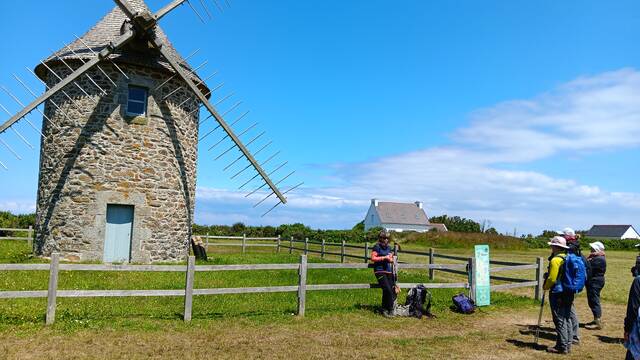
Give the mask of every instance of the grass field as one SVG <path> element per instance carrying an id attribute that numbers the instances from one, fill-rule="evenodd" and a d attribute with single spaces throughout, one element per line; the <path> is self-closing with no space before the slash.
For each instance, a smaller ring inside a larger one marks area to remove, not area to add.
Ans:
<path id="1" fill-rule="evenodd" d="M 192 324 L 181 322 L 183 298 L 149 298 L 59 299 L 56 324 L 50 328 L 43 325 L 46 299 L 0 300 L 0 358 L 257 358 L 409 358 L 512 359 L 547 358 L 542 346 L 534 346 L 531 325 L 536 323 L 539 306 L 531 297 L 533 290 L 529 288 L 511 293 L 492 293 L 492 306 L 483 308 L 471 316 L 456 314 L 447 309 L 455 290 L 433 289 L 435 319 L 385 319 L 375 313 L 380 297 L 379 289 L 308 292 L 306 318 L 295 317 L 296 297 L 295 293 L 210 296 L 195 296 Z M 576 358 L 623 358 L 624 350 L 619 342 L 626 295 L 631 279 L 628 270 L 636 254 L 629 252 L 613 252 L 608 254 L 609 265 L 607 283 L 603 295 L 605 303 L 605 329 L 601 331 L 583 330 L 583 345 L 573 351 Z M 141 273 L 61 272 L 59 285 L 60 289 L 181 289 L 184 285 L 184 273 Z M 243 271 L 218 273 L 197 273 L 195 287 L 235 287 L 297 284 L 296 271 Z M 296 263 L 299 255 L 274 254 L 272 249 L 254 249 L 243 255 L 228 249 L 211 253 L 209 264 L 271 263 Z M 47 289 L 48 272 L 0 272 L 0 290 L 20 290 Z M 369 270 L 311 270 L 308 283 L 366 283 L 375 280 Z M 39 262 L 28 257 L 25 242 L 1 241 L 0 246 L 0 263 Z M 520 251 L 492 251 L 492 259 L 531 262 L 538 256 L 546 256 L 549 251 L 524 250 Z M 426 272 L 404 271 L 398 274 L 402 282 L 426 282 Z M 548 308 L 541 344 L 551 345 L 553 336 Z M 582 320 L 590 321 L 585 297 L 581 294 L 577 301 Z M 457 276 L 436 271 L 436 281 L 454 281 Z M 446 254 L 470 255 L 470 251 L 447 249 Z M 532 277 L 531 271 L 519 275 Z M 404 259 L 413 262 L 424 258 Z M 320 261 L 312 256 L 309 261 Z"/>

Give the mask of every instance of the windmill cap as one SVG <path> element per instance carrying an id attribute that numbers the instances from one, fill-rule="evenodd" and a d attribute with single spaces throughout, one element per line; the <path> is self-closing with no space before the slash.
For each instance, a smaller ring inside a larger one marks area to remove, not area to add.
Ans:
<path id="1" fill-rule="evenodd" d="M 551 238 L 549 243 L 548 241 L 548 245 L 553 246 L 560 247 L 566 249 L 570 248 L 566 245 L 566 240 L 564 237 L 560 236 L 556 236 L 552 238 Z"/>
<path id="2" fill-rule="evenodd" d="M 566 228 L 565 228 L 561 231 L 559 231 L 555 232 L 559 235 L 570 236 L 575 236 L 575 232 L 572 228 L 568 227 Z"/>
<path id="3" fill-rule="evenodd" d="M 589 245 L 593 250 L 597 252 L 604 251 L 605 248 L 603 243 L 598 241 L 594 242 L 589 244 Z"/>

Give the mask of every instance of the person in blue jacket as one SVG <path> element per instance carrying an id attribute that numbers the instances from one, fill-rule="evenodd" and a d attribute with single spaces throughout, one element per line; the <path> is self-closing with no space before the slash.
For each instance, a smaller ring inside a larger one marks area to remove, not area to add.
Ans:
<path id="1" fill-rule="evenodd" d="M 386 317 L 393 317 L 394 305 L 397 296 L 395 279 L 394 279 L 392 266 L 394 253 L 392 248 L 389 245 L 389 241 L 390 237 L 387 231 L 383 230 L 379 232 L 378 241 L 371 251 L 371 260 L 373 261 L 374 273 L 379 284 L 382 289 L 382 314 Z"/>

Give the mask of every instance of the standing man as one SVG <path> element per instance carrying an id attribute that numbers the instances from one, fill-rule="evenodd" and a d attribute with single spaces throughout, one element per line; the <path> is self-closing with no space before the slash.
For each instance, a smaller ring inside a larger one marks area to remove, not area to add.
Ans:
<path id="1" fill-rule="evenodd" d="M 573 304 L 574 294 L 563 290 L 561 279 L 562 275 L 562 266 L 566 257 L 566 252 L 568 248 L 565 237 L 559 236 L 554 236 L 549 243 L 552 252 L 549 258 L 549 266 L 545 282 L 543 288 L 549 290 L 549 302 L 555 327 L 557 333 L 555 346 L 547 349 L 547 352 L 561 354 L 568 354 L 571 348 L 573 336 L 573 329 L 571 321 L 571 308 Z"/>
<path id="2" fill-rule="evenodd" d="M 634 266 L 631 269 L 632 276 L 635 277 L 640 276 L 640 253 L 636 258 L 636 262 Z M 635 246 L 640 252 L 640 244 L 636 244 Z"/>
<path id="3" fill-rule="evenodd" d="M 392 268 L 394 258 L 393 249 L 390 248 L 389 243 L 389 235 L 386 230 L 381 230 L 378 236 L 378 241 L 371 251 L 371 259 L 374 263 L 374 273 L 379 284 L 382 289 L 382 314 L 386 317 L 392 317 L 394 314 L 394 305 L 396 298 L 395 286 L 396 286 Z"/>
<path id="4" fill-rule="evenodd" d="M 581 253 L 580 246 L 579 237 L 572 228 L 568 227 L 557 233 L 565 238 L 569 253 L 573 253 L 578 256 L 582 258 L 584 263 L 587 270 L 587 279 L 589 278 L 590 270 L 589 263 L 585 257 Z M 571 313 L 570 313 L 572 332 L 573 335 L 572 342 L 573 345 L 580 345 L 579 319 L 578 318 L 576 308 L 574 303 L 571 308 Z"/>
<path id="5" fill-rule="evenodd" d="M 600 302 L 600 293 L 605 284 L 606 262 L 604 247 L 605 245 L 598 241 L 590 244 L 591 252 L 588 258 L 591 270 L 591 276 L 589 277 L 586 285 L 587 289 L 588 304 L 592 312 L 594 319 L 591 324 L 595 325 L 595 329 L 600 330 L 602 329 L 601 319 L 602 313 Z"/>
<path id="6" fill-rule="evenodd" d="M 624 320 L 624 335 L 625 345 L 628 349 L 625 360 L 634 360 L 634 356 L 629 348 L 632 347 L 628 343 L 630 339 L 630 334 L 638 317 L 638 310 L 640 306 L 640 276 L 636 276 L 633 281 L 629 293 L 628 302 L 627 307 L 626 316 Z M 638 344 L 633 344 L 637 349 Z"/>

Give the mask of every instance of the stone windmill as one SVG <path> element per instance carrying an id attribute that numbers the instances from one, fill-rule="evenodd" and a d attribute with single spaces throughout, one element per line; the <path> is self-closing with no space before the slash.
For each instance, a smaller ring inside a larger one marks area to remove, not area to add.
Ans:
<path id="1" fill-rule="evenodd" d="M 0 136 L 12 129 L 18 139 L 31 147 L 28 141 L 18 130 L 18 124 L 26 123 L 39 133 L 41 142 L 35 250 L 37 255 L 47 256 L 56 250 L 69 260 L 117 262 L 146 262 L 183 260 L 188 255 L 194 209 L 198 141 L 213 139 L 218 130 L 220 138 L 210 149 L 226 141 L 230 143 L 217 158 L 231 155 L 232 161 L 224 170 L 235 169 L 233 178 L 247 177 L 242 187 L 259 180 L 259 187 L 248 195 L 265 192 L 278 201 L 267 212 L 286 202 L 285 194 L 277 186 L 269 177 L 283 165 L 268 173 L 262 168 L 273 156 L 259 162 L 249 150 L 249 146 L 257 147 L 256 156 L 272 143 L 263 144 L 262 133 L 251 136 L 255 123 L 236 134 L 232 127 L 248 114 L 237 114 L 238 103 L 222 113 L 216 109 L 229 97 L 224 97 L 214 104 L 210 101 L 219 87 L 211 88 L 177 52 L 158 25 L 160 19 L 184 3 L 203 19 L 188 0 L 175 0 L 153 14 L 142 0 L 114 0 L 117 6 L 88 32 L 41 62 L 34 73 L 45 84 L 46 92 L 38 97 L 20 78 L 15 77 L 36 100 L 26 106 L 6 88 L 1 88 L 23 108 L 15 115 L 2 106 L 11 118 L 0 126 Z M 43 117 L 41 131 L 26 117 L 35 111 Z M 19 158 L 11 143 L 0 138 L 0 143 Z M 227 114 L 235 119 L 231 124 L 224 121 Z M 210 115 L 200 119 L 201 107 Z M 251 137 L 245 145 L 240 136 Z M 199 138 L 200 130 L 207 134 Z"/>

